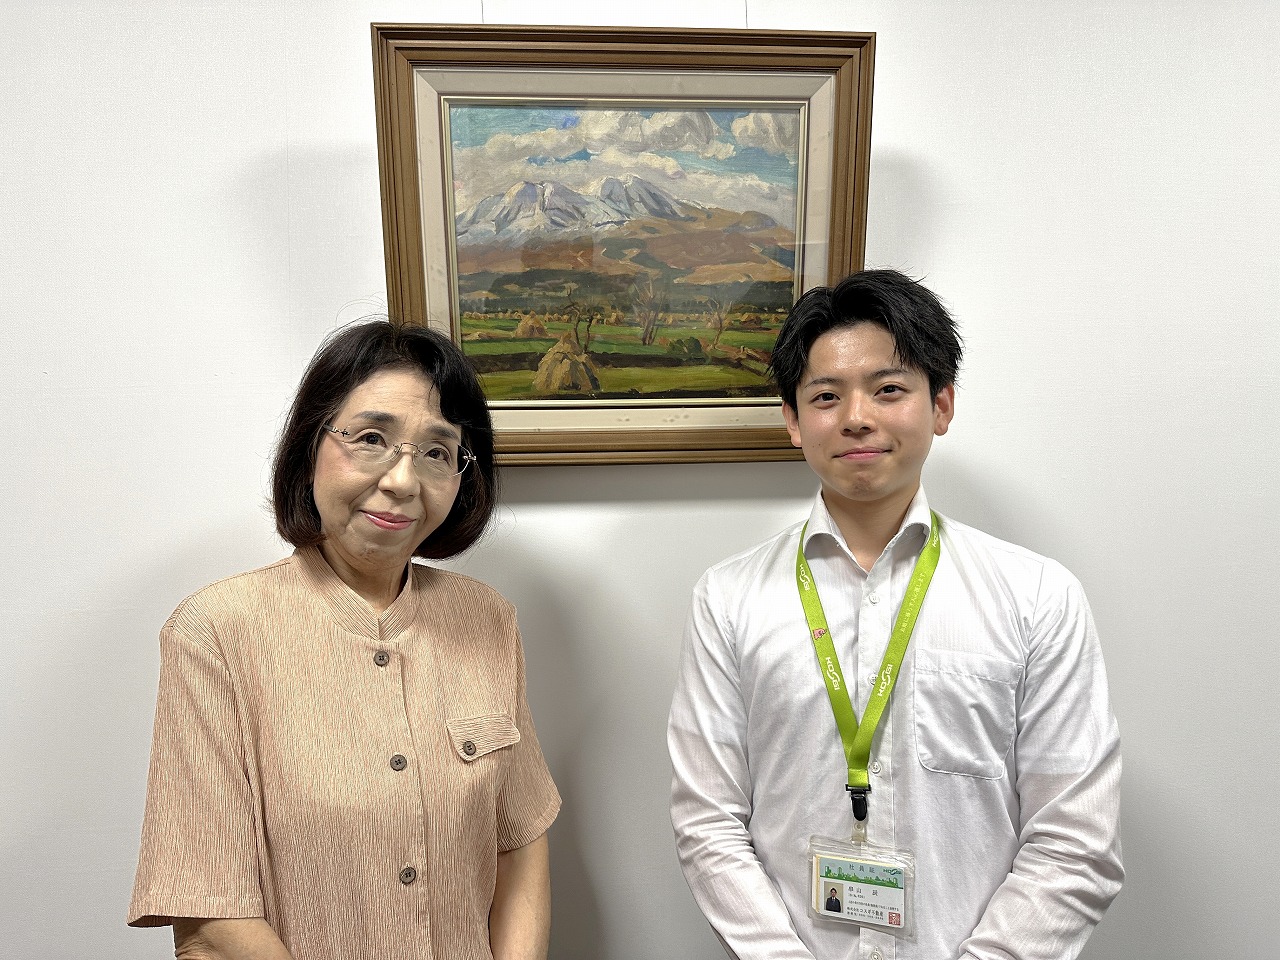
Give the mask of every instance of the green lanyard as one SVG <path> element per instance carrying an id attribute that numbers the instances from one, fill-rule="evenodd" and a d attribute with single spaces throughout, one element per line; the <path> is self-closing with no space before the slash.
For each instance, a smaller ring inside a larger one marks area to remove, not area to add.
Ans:
<path id="1" fill-rule="evenodd" d="M 932 511 L 929 537 L 916 563 L 899 611 L 861 723 L 857 720 L 812 573 L 803 552 L 806 524 L 801 533 L 796 562 L 797 587 L 844 749 L 848 766 L 848 787 L 856 820 L 865 822 L 867 815 L 867 798 L 870 788 L 867 766 L 873 737 L 892 692 L 923 601 L 938 563 L 940 552 L 940 521 Z"/>

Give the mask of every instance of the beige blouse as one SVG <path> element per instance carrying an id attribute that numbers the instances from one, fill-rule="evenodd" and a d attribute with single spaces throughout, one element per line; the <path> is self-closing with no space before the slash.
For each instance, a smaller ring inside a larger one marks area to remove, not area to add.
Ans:
<path id="1" fill-rule="evenodd" d="M 497 852 L 519 848 L 545 833 L 561 805 L 539 747 L 526 702 L 523 657 L 513 608 L 489 587 L 457 574 L 415 564 L 402 593 L 380 618 L 334 574 L 318 550 L 309 547 L 271 566 L 215 583 L 182 602 L 162 631 L 160 682 L 140 858 L 128 921 L 135 926 L 167 925 L 172 917 L 265 917 L 297 960 L 436 958 L 489 960 L 488 917 L 494 888 Z"/>

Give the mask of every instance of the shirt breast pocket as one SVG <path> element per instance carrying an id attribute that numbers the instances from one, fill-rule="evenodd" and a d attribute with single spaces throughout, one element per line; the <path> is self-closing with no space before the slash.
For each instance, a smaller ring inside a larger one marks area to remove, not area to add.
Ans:
<path id="1" fill-rule="evenodd" d="M 1023 674 L 1022 664 L 973 653 L 955 651 L 917 650 L 914 663 L 914 715 L 917 752 L 920 763 L 930 771 L 995 780 L 1005 773 L 1005 761 L 1015 736 L 1017 720 L 1017 690 Z"/>
<path id="2" fill-rule="evenodd" d="M 497 758 L 494 754 L 519 742 L 521 735 L 512 717 L 505 712 L 447 719 L 446 723 L 454 751 L 459 758 L 471 766 L 487 757 L 492 764 Z"/>

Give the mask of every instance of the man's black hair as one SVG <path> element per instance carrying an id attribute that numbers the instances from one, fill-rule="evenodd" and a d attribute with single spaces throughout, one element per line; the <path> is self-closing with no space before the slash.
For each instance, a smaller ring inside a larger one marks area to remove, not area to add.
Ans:
<path id="1" fill-rule="evenodd" d="M 869 322 L 886 329 L 894 341 L 897 357 L 904 366 L 919 370 L 928 377 L 931 398 L 956 381 L 964 346 L 951 316 L 935 294 L 900 271 L 883 269 L 856 272 L 832 287 L 817 287 L 805 293 L 792 307 L 773 348 L 769 370 L 785 403 L 795 409 L 798 388 L 813 344 L 821 335 L 835 328 Z"/>

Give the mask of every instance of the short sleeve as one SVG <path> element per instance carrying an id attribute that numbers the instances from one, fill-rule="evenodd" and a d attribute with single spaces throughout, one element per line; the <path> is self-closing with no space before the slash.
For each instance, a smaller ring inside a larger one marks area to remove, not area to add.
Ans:
<path id="1" fill-rule="evenodd" d="M 512 746 L 512 758 L 497 802 L 497 841 L 499 853 L 524 846 L 540 837 L 554 821 L 560 809 L 561 800 L 548 769 L 540 747 L 527 701 L 524 658 L 517 635 L 517 680 L 513 713 L 520 740 Z"/>
<path id="2" fill-rule="evenodd" d="M 175 917 L 231 918 L 264 916 L 264 905 L 259 882 L 253 791 L 247 766 L 232 679 L 212 632 L 184 607 L 166 624 L 160 639 L 161 666 L 140 855 L 127 923 L 134 926 L 166 926 Z"/>

